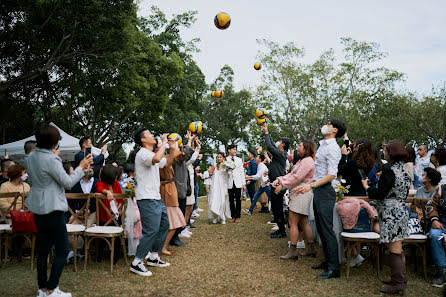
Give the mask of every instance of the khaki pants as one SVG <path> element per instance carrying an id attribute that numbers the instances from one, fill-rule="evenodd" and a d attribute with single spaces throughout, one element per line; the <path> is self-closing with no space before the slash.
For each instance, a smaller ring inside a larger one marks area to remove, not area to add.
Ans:
<path id="1" fill-rule="evenodd" d="M 210 189 L 210 185 L 205 185 L 206 193 L 207 197 L 209 195 Z"/>

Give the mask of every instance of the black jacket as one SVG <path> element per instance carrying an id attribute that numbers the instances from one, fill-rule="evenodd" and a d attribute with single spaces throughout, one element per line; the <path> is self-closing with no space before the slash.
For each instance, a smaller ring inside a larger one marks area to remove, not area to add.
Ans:
<path id="1" fill-rule="evenodd" d="M 338 166 L 338 174 L 342 175 L 342 177 L 346 182 L 345 184 L 351 186 L 348 195 L 353 196 L 363 196 L 367 195 L 365 190 L 362 184 L 362 180 L 361 176 L 359 172 L 360 167 L 358 167 L 356 160 L 352 159 L 348 159 L 348 155 L 342 155 L 341 159 Z M 365 174 L 368 175 L 369 171 L 363 169 Z"/>
<path id="2" fill-rule="evenodd" d="M 269 134 L 265 134 L 265 143 L 268 150 L 271 153 L 272 157 L 271 162 L 268 168 L 269 169 L 269 173 L 268 174 L 270 182 L 274 182 L 276 178 L 282 176 L 286 175 L 286 169 L 287 153 L 276 148 L 274 143 L 272 140 L 271 136 Z"/>

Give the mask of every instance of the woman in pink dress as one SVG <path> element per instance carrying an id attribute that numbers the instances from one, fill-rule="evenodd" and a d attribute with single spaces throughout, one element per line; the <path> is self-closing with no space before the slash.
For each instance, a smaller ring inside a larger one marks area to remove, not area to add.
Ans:
<path id="1" fill-rule="evenodd" d="M 290 244 L 288 253 L 280 258 L 286 260 L 290 259 L 297 260 L 298 258 L 296 247 L 299 235 L 298 224 L 302 228 L 306 245 L 306 251 L 300 255 L 305 256 L 316 256 L 313 243 L 312 232 L 308 222 L 309 209 L 313 196 L 312 190 L 303 194 L 294 192 L 293 189 L 298 186 L 309 182 L 313 179 L 314 169 L 315 147 L 313 143 L 309 141 L 302 141 L 297 151 L 297 157 L 294 153 L 294 159 L 295 165 L 293 169 L 289 174 L 277 178 L 274 182 L 275 191 L 280 192 L 284 187 L 290 191 L 289 212 Z M 296 162 L 299 157 L 301 158 L 297 163 Z"/>

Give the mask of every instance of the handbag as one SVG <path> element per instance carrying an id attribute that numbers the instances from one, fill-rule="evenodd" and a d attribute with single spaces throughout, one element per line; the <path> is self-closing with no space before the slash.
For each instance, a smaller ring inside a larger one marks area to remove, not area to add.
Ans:
<path id="1" fill-rule="evenodd" d="M 33 213 L 29 211 L 19 210 L 10 210 L 12 225 L 12 231 L 15 232 L 31 232 L 36 233 L 38 232 L 37 227 L 35 223 Z"/>

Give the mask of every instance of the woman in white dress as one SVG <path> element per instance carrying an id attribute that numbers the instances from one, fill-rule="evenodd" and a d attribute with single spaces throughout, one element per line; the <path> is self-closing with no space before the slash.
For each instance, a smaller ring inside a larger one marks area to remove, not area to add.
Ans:
<path id="1" fill-rule="evenodd" d="M 209 195 L 209 211 L 208 218 L 215 224 L 219 222 L 224 225 L 227 217 L 231 220 L 231 215 L 230 210 L 228 196 L 227 198 L 228 190 L 228 184 L 229 176 L 226 170 L 223 169 L 222 164 L 226 159 L 224 153 L 219 152 L 217 156 L 217 163 L 214 172 L 213 177 L 213 181 Z"/>

